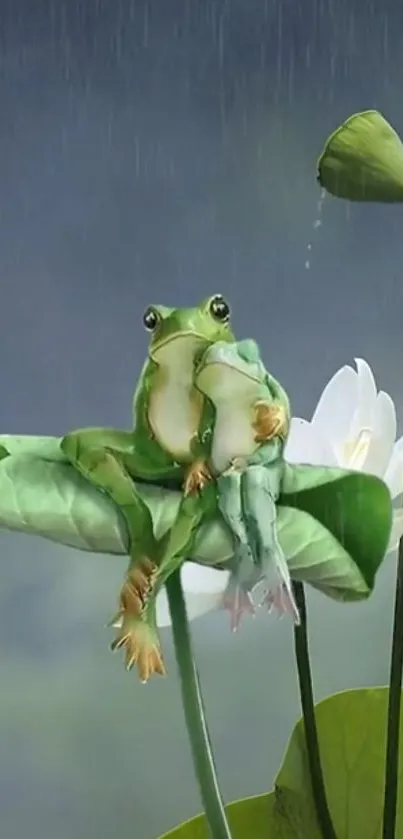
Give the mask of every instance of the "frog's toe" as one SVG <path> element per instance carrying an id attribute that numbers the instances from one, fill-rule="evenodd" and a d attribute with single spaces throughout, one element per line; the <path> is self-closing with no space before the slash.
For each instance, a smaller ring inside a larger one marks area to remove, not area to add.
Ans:
<path id="1" fill-rule="evenodd" d="M 226 593 L 225 591 L 221 604 L 221 609 L 229 612 L 230 616 L 230 625 L 231 631 L 235 632 L 239 627 L 243 615 L 246 613 L 252 616 L 255 616 L 255 605 L 251 593 L 243 590 L 239 585 L 235 587 L 231 587 Z"/>
<path id="2" fill-rule="evenodd" d="M 136 664 L 140 680 L 144 683 L 155 673 L 161 675 L 165 675 L 166 671 L 158 638 L 156 632 L 141 618 L 129 620 L 123 620 L 119 633 L 112 642 L 111 647 L 112 651 L 120 649 L 124 649 L 125 655 L 125 666 L 127 671 L 130 671 Z"/>
<path id="3" fill-rule="evenodd" d="M 195 492 L 203 490 L 207 483 L 211 480 L 212 476 L 207 464 L 205 461 L 199 460 L 192 464 L 187 473 L 184 485 L 184 492 L 185 496 L 196 493 Z"/>
<path id="4" fill-rule="evenodd" d="M 260 605 L 268 607 L 267 608 L 270 614 L 274 609 L 281 617 L 287 614 L 290 614 L 295 624 L 299 626 L 300 620 L 299 612 L 291 588 L 284 584 L 279 584 L 279 585 L 268 588 L 267 587 Z"/>

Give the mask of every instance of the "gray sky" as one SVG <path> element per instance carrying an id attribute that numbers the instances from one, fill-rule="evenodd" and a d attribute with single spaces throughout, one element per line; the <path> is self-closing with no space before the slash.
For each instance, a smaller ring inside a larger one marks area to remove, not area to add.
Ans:
<path id="1" fill-rule="evenodd" d="M 401 349 L 403 294 L 401 271 L 402 207 L 348 206 L 327 197 L 320 230 L 314 231 L 319 192 L 315 182 L 315 160 L 328 133 L 351 112 L 377 106 L 402 134 L 403 7 L 395 0 L 378 3 L 361 0 L 183 0 L 115 0 L 36 0 L 2 0 L 0 11 L 0 270 L 3 306 L 1 345 L 1 429 L 9 433 L 62 433 L 78 425 L 130 425 L 132 393 L 147 347 L 140 317 L 148 302 L 190 306 L 211 292 L 222 291 L 232 303 L 236 332 L 259 340 L 268 365 L 289 390 L 295 414 L 309 417 L 325 382 L 339 366 L 361 355 L 371 363 L 381 387 L 390 392 L 403 412 Z M 1 534 L 2 570 L 0 592 L 0 830 L 2 838 L 107 839 L 119 829 L 120 839 L 152 839 L 200 808 L 184 727 L 169 631 L 162 634 L 170 677 L 142 686 L 108 651 L 108 634 L 103 626 L 113 609 L 125 563 L 108 557 L 91 557 L 27 538 Z M 234 638 L 223 615 L 213 615 L 194 623 L 194 638 L 223 788 L 228 799 L 269 788 L 298 712 L 290 625 L 260 616 Z M 316 696 L 349 686 L 379 684 L 387 679 L 394 560 L 381 572 L 375 597 L 365 606 L 338 606 L 317 595 L 309 597 Z M 304 268 L 312 236 L 311 269 Z"/>

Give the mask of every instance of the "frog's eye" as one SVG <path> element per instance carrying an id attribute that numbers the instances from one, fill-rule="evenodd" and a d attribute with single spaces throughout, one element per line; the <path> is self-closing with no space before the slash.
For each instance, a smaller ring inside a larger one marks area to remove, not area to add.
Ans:
<path id="1" fill-rule="evenodd" d="M 211 299 L 209 308 L 210 312 L 214 319 L 224 324 L 229 322 L 231 312 L 228 304 L 222 295 L 217 294 Z"/>
<path id="2" fill-rule="evenodd" d="M 146 310 L 143 316 L 143 323 L 146 330 L 150 332 L 153 332 L 157 326 L 160 320 L 160 316 L 158 312 L 154 308 L 150 306 Z"/>

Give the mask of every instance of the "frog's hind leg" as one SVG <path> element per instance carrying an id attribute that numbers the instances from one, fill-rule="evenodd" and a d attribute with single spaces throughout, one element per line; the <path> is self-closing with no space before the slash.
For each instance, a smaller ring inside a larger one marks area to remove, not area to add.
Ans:
<path id="1" fill-rule="evenodd" d="M 276 608 L 281 614 L 290 613 L 295 623 L 299 623 L 299 614 L 293 593 L 291 580 L 285 556 L 278 539 L 277 530 L 277 513 L 276 502 L 279 492 L 279 465 L 274 463 L 266 466 L 258 465 L 249 466 L 243 475 L 242 486 L 242 494 L 245 513 L 256 542 L 259 568 L 259 577 L 264 583 L 266 589 L 263 601 L 270 608 Z"/>
<path id="2" fill-rule="evenodd" d="M 229 612 L 231 630 L 236 631 L 244 614 L 255 615 L 255 609 L 249 583 L 256 576 L 255 569 L 253 545 L 246 527 L 243 513 L 241 489 L 242 469 L 235 465 L 222 474 L 217 480 L 217 496 L 218 506 L 223 517 L 232 532 L 234 547 L 233 567 L 227 588 L 222 599 L 221 608 Z"/>
<path id="3" fill-rule="evenodd" d="M 158 542 L 158 561 L 148 580 L 144 580 L 143 595 L 139 600 L 138 586 L 130 581 L 130 568 L 125 587 L 121 592 L 120 611 L 112 623 L 121 630 L 112 645 L 113 649 L 125 648 L 127 670 L 136 664 L 142 681 L 146 681 L 153 672 L 164 674 L 165 669 L 160 649 L 156 624 L 156 602 L 158 594 L 172 573 L 178 569 L 192 550 L 193 537 L 204 513 L 203 496 L 183 496 L 175 521 L 170 531 Z M 136 566 L 133 571 L 138 580 L 139 570 Z"/>
<path id="4" fill-rule="evenodd" d="M 142 587 L 146 585 L 153 566 L 153 553 L 156 547 L 156 541 L 154 537 L 152 517 L 148 507 L 138 494 L 132 479 L 132 466 L 135 460 L 131 433 L 112 429 L 96 428 L 89 428 L 72 432 L 61 440 L 61 449 L 73 465 L 91 484 L 110 497 L 119 509 L 126 523 L 129 539 L 131 557 L 136 559 L 133 569 L 133 580 L 141 595 Z"/>
<path id="5" fill-rule="evenodd" d="M 217 501 L 220 512 L 232 533 L 234 544 L 234 556 L 238 570 L 238 577 L 240 581 L 247 581 L 253 573 L 254 567 L 254 556 L 253 547 L 245 523 L 242 502 L 241 484 L 243 471 L 237 468 L 230 468 L 217 479 Z"/>
<path id="6" fill-rule="evenodd" d="M 141 615 L 155 576 L 157 544 L 154 534 L 151 514 L 147 506 L 137 493 L 131 476 L 135 459 L 132 446 L 132 433 L 112 429 L 92 428 L 73 432 L 64 437 L 61 443 L 62 450 L 73 465 L 91 484 L 109 496 L 119 509 L 126 523 L 129 539 L 130 565 L 121 592 L 118 618 L 122 625 L 122 631 L 117 640 L 117 646 L 125 645 L 128 651 L 132 642 L 127 631 L 135 619 Z M 155 668 L 158 672 L 159 665 L 157 661 Z"/>

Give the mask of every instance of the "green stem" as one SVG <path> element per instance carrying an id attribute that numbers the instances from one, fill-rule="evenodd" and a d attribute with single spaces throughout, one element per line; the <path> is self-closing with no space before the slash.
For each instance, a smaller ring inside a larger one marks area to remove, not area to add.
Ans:
<path id="1" fill-rule="evenodd" d="M 316 726 L 314 702 L 308 643 L 306 603 L 303 584 L 299 582 L 293 582 L 294 595 L 300 616 L 300 625 L 294 628 L 294 641 L 301 703 L 305 732 L 306 745 L 313 798 L 318 822 L 323 839 L 336 839 L 336 837 L 327 802 L 320 758 L 318 735 Z"/>
<path id="2" fill-rule="evenodd" d="M 402 677 L 403 661 L 403 538 L 399 542 L 393 631 L 389 687 L 388 719 L 387 726 L 386 762 L 383 822 L 383 839 L 395 839 L 396 833 L 397 800 L 398 786 L 399 740 Z"/>
<path id="3" fill-rule="evenodd" d="M 171 617 L 174 644 L 181 685 L 182 701 L 196 775 L 199 783 L 203 805 L 212 839 L 232 839 L 218 783 L 206 720 L 198 673 L 193 656 L 190 632 L 179 569 L 165 582 Z"/>

